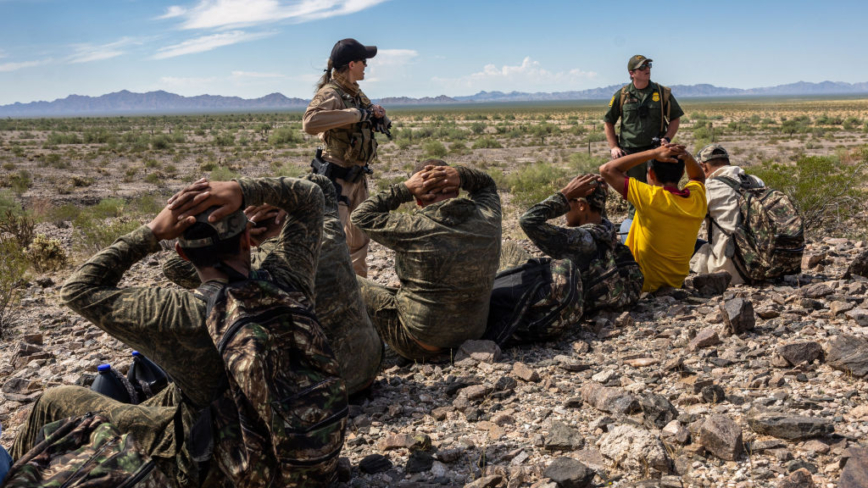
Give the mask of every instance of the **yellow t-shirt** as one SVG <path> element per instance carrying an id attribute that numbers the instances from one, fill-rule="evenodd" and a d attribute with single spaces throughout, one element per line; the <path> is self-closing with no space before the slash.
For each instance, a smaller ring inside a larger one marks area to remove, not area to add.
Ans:
<path id="1" fill-rule="evenodd" d="M 643 292 L 652 292 L 663 286 L 680 287 L 689 272 L 689 264 L 701 224 L 707 212 L 706 190 L 703 183 L 691 181 L 683 189 L 689 191 L 689 195 L 682 196 L 660 187 L 652 186 L 630 178 L 627 185 L 627 200 L 637 208 L 626 242 L 644 275 Z"/>

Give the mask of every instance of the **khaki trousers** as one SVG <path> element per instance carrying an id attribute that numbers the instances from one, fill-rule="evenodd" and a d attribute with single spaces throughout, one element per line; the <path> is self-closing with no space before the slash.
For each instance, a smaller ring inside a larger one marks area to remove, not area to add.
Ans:
<path id="1" fill-rule="evenodd" d="M 354 270 L 359 277 L 367 277 L 367 269 L 366 258 L 370 239 L 365 233 L 350 222 L 350 215 L 368 196 L 367 175 L 363 176 L 353 183 L 340 179 L 335 180 L 342 187 L 341 196 L 345 197 L 350 202 L 339 201 L 338 209 L 340 220 L 343 226 Z"/>

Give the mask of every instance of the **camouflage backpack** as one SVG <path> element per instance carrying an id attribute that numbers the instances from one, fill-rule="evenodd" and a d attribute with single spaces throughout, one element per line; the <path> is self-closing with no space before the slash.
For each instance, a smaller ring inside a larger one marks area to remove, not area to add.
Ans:
<path id="1" fill-rule="evenodd" d="M 525 264 L 498 272 L 495 279 L 490 302 L 489 315 L 484 339 L 492 340 L 502 345 L 511 341 L 524 342 L 553 340 L 562 335 L 566 328 L 580 320 L 583 311 L 581 274 L 570 260 L 553 260 L 549 258 L 535 258 L 528 260 Z"/>
<path id="2" fill-rule="evenodd" d="M 258 271 L 255 279 L 235 281 L 227 285 L 216 282 L 205 282 L 196 292 L 208 300 L 207 329 L 224 361 L 229 383 L 227 392 L 213 403 L 204 416 L 212 419 L 213 455 L 222 472 L 238 487 L 295 486 L 326 486 L 334 480 L 348 414 L 347 394 L 339 366 L 317 319 L 304 295 L 299 292 L 284 290 L 269 279 L 266 272 Z M 190 449 L 195 460 L 202 461 L 201 442 L 194 442 Z"/>
<path id="3" fill-rule="evenodd" d="M 43 427 L 41 434 L 44 439 L 17 461 L 10 470 L 3 486 L 9 488 L 61 487 L 70 488 L 157 488 L 170 486 L 170 482 L 160 470 L 155 467 L 154 460 L 141 450 L 130 434 L 121 434 L 104 416 L 89 414 L 79 417 L 56 421 Z"/>
<path id="4" fill-rule="evenodd" d="M 723 230 L 709 215 L 708 219 L 726 235 L 732 237 L 734 245 L 734 265 L 746 283 L 753 283 L 786 275 L 799 273 L 805 244 L 803 222 L 796 208 L 788 196 L 779 191 L 764 187 L 756 187 L 747 175 L 741 175 L 741 181 L 726 177 L 717 178 L 735 191 L 738 196 L 739 215 L 735 229 L 731 234 Z M 709 242 L 711 242 L 711 229 L 709 225 Z"/>
<path id="5" fill-rule="evenodd" d="M 588 270 L 583 277 L 585 290 L 584 299 L 586 313 L 597 310 L 605 309 L 615 311 L 628 308 L 638 301 L 644 281 L 644 277 L 629 248 L 618 241 L 614 243 L 614 247 L 606 247 L 607 243 L 603 243 L 597 240 L 597 256 L 591 262 Z M 617 235 L 612 237 L 617 240 Z"/>

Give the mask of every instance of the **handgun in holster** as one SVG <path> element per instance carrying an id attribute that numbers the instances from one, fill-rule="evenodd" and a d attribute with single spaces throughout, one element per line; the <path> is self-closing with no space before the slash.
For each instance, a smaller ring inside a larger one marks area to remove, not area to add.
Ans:
<path id="1" fill-rule="evenodd" d="M 329 179 L 334 185 L 337 195 L 338 201 L 350 205 L 348 197 L 342 195 L 342 186 L 335 180 L 339 179 L 353 183 L 359 180 L 362 174 L 372 174 L 373 172 L 367 165 L 361 166 L 356 165 L 349 168 L 345 168 L 329 162 L 322 159 L 322 148 L 318 147 L 316 151 L 315 157 L 311 162 L 311 167 L 315 174 L 322 175 Z"/>

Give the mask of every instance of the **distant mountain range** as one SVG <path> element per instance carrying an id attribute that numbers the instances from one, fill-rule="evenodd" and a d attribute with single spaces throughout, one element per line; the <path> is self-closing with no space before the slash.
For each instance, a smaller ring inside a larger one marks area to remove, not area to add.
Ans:
<path id="1" fill-rule="evenodd" d="M 196 113 L 243 111 L 296 110 L 305 108 L 310 100 L 298 98 L 289 98 L 279 93 L 275 93 L 255 99 L 206 95 L 187 97 L 162 91 L 135 93 L 125 90 L 96 97 L 74 95 L 51 102 L 16 103 L 0 107 L 0 117 L 38 117 L 92 115 Z M 482 91 L 474 95 L 450 97 L 446 96 L 416 98 L 404 97 L 387 97 L 375 101 L 387 106 L 434 105 L 448 104 L 588 100 L 604 100 L 609 98 L 622 84 L 579 91 L 551 92 L 490 92 Z M 672 91 L 678 97 L 687 98 L 750 96 L 790 96 L 856 94 L 868 94 L 868 82 L 852 83 L 824 81 L 820 83 L 800 82 L 778 86 L 746 89 L 719 87 L 708 84 L 686 85 L 671 85 Z"/>

